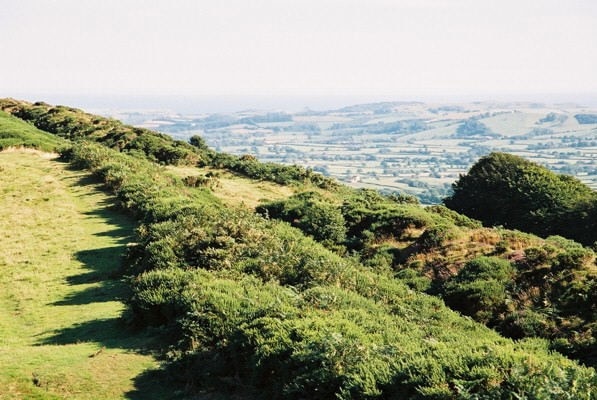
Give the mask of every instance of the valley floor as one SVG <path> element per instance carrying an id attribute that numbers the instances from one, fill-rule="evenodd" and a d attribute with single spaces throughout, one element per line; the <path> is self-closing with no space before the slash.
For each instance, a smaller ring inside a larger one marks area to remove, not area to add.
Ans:
<path id="1" fill-rule="evenodd" d="M 0 152 L 0 399 L 64 399 L 171 398 L 173 394 L 166 385 L 144 378 L 160 366 L 148 350 L 152 342 L 152 337 L 131 334 L 122 324 L 120 317 L 124 307 L 122 300 L 126 292 L 126 285 L 114 276 L 124 249 L 133 231 L 133 222 L 111 207 L 112 202 L 84 172 L 69 170 L 67 165 L 52 159 L 47 154 L 28 151 Z"/>

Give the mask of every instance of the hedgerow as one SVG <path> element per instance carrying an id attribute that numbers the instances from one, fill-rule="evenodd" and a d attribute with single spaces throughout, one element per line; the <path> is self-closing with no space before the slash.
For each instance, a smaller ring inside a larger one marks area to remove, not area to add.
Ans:
<path id="1" fill-rule="evenodd" d="M 340 187 L 335 180 L 296 165 L 288 166 L 272 163 L 262 163 L 250 155 L 238 156 L 214 152 L 208 148 L 202 138 L 196 136 L 190 137 L 190 143 L 174 139 L 169 136 L 146 129 L 129 126 L 116 120 L 97 116 L 70 107 L 54 106 L 41 102 L 33 104 L 12 99 L 0 99 L 0 109 L 32 124 L 38 128 L 72 141 L 85 140 L 95 141 L 113 149 L 136 156 L 141 155 L 151 161 L 166 165 L 210 165 L 237 173 L 253 179 L 265 180 L 287 185 L 308 183 L 318 187 L 332 190 Z"/>

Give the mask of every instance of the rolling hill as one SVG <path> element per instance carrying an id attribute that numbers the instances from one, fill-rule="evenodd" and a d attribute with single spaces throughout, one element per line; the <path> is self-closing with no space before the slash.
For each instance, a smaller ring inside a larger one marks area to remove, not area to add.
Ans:
<path id="1" fill-rule="evenodd" d="M 575 176 L 593 189 L 597 188 L 597 176 L 592 162 L 597 152 L 595 108 L 572 104 L 546 104 L 518 102 L 474 102 L 455 104 L 430 104 L 418 102 L 386 102 L 359 105 L 323 111 L 276 112 L 253 110 L 227 114 L 179 115 L 172 112 L 118 113 L 119 118 L 185 139 L 193 135 L 201 135 L 210 146 L 234 154 L 252 154 L 261 160 L 288 164 L 299 163 L 354 187 L 380 189 L 417 195 L 426 204 L 439 204 L 449 191 L 451 183 L 468 170 L 480 156 L 493 152 L 505 152 L 523 157 L 547 167 L 552 171 Z"/>
<path id="2" fill-rule="evenodd" d="M 120 306 L 116 301 L 107 317 L 91 314 L 95 302 L 78 301 L 97 331 L 84 321 L 63 322 L 53 340 L 90 342 L 94 361 L 117 349 L 144 349 L 149 341 L 167 361 L 159 372 L 151 372 L 155 361 L 145 357 L 149 368 L 136 376 L 137 391 L 122 394 L 129 397 L 141 396 L 144 382 L 164 382 L 192 396 L 254 398 L 372 399 L 377 398 L 447 399 L 468 398 L 593 398 L 597 377 L 594 369 L 595 329 L 595 253 L 562 237 L 543 238 L 506 229 L 482 228 L 480 223 L 443 207 L 422 208 L 412 196 L 385 196 L 373 191 L 351 189 L 303 168 L 258 162 L 255 158 L 216 153 L 197 138 L 188 144 L 145 129 L 131 127 L 71 108 L 4 99 L 0 108 L 68 142 L 60 150 L 60 162 L 67 162 L 76 174 L 92 174 L 113 197 L 108 201 L 120 210 L 101 213 L 121 228 L 109 235 L 91 229 L 92 249 L 114 248 L 125 255 L 116 275 L 112 275 L 114 258 L 103 260 L 77 248 L 102 271 L 101 295 L 125 300 L 121 330 L 112 324 Z M 35 268 L 42 263 L 38 246 L 25 251 Z M 61 301 L 70 304 L 82 296 L 62 288 Z M 26 388 L 34 392 L 45 375 L 34 375 Z M 262 191 L 246 202 L 230 198 L 256 190 Z M 81 282 L 88 275 L 73 269 L 71 283 Z M 29 236 L 51 224 L 40 220 L 40 227 L 26 227 Z M 132 223 L 137 227 L 127 247 L 122 246 Z M 64 228 L 86 227 L 84 220 L 59 225 Z M 79 385 L 82 379 L 67 370 L 64 375 Z M 17 136 L 28 124 L 11 127 L 12 136 Z M 126 276 L 127 288 L 109 277 Z M 7 331 L 2 340 L 14 340 L 15 333 Z M 31 312 L 32 325 L 43 319 Z M 53 274 L 63 266 L 46 266 Z M 88 276 L 93 290 L 97 275 Z M 10 373 L 1 378 L 13 385 Z M 24 358 L 34 350 L 24 346 Z M 5 270 L 15 274 L 16 265 Z M 138 332 L 129 335 L 126 326 Z"/>

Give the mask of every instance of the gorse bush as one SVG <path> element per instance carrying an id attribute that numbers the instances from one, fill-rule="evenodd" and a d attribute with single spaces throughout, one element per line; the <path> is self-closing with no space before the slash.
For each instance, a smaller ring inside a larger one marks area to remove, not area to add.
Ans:
<path id="1" fill-rule="evenodd" d="M 404 253 L 415 254 L 426 235 L 435 251 L 445 251 L 455 231 L 459 236 L 476 224 L 444 210 L 427 211 L 402 199 L 383 196 L 371 191 L 358 191 L 337 202 L 309 192 L 278 203 L 270 203 L 261 209 L 268 218 L 243 208 L 224 207 L 208 188 L 189 187 L 152 161 L 154 141 L 138 141 L 135 150 L 128 153 L 83 139 L 61 154 L 66 160 L 97 175 L 116 196 L 121 206 L 140 220 L 134 244 L 130 244 L 123 271 L 129 280 L 132 294 L 128 300 L 128 319 L 139 328 L 155 325 L 169 333 L 170 372 L 179 376 L 187 388 L 206 390 L 233 386 L 249 397 L 273 399 L 378 399 L 561 398 L 590 399 L 597 384 L 596 372 L 549 350 L 553 342 L 524 340 L 515 342 L 447 308 L 441 299 L 411 289 L 426 282 L 417 269 L 397 271 L 405 280 L 396 279 L 392 268 L 381 268 L 382 262 L 396 267 Z M 498 325 L 503 320 L 525 332 L 539 329 L 546 314 L 538 312 L 520 324 L 514 313 L 522 310 L 508 306 L 520 287 L 529 289 L 528 302 L 551 301 L 571 313 L 575 296 L 582 295 L 588 307 L 575 327 L 591 336 L 585 323 L 591 316 L 595 285 L 591 269 L 592 255 L 568 243 L 553 242 L 547 243 L 519 270 L 530 278 L 520 280 L 518 264 L 525 259 L 478 258 L 466 264 L 445 283 L 446 293 L 460 293 L 485 307 L 471 312 Z M 591 349 L 591 341 L 563 335 L 560 348 Z M 539 271 L 547 273 L 546 285 L 539 287 L 541 299 L 530 296 L 536 286 L 523 284 L 539 276 Z M 344 239 L 353 256 L 344 257 L 318 243 L 340 245 Z M 242 168 L 254 174 L 255 160 L 245 157 Z M 43 118 L 45 106 L 28 108 L 35 118 Z M 77 137 L 74 123 L 64 120 L 65 132 Z M 195 148 L 202 150 L 202 142 L 194 139 Z M 370 267 L 362 265 L 361 260 L 371 261 Z M 92 129 L 82 123 L 76 129 Z"/>
<path id="2" fill-rule="evenodd" d="M 434 220 L 433 216 L 417 205 L 412 204 L 408 202 L 403 203 L 390 197 L 384 196 L 372 190 L 361 190 L 354 193 L 354 195 L 344 201 L 341 207 L 342 214 L 347 222 L 349 236 L 358 237 L 362 231 L 366 230 L 374 232 L 378 235 L 391 234 L 398 237 L 404 229 L 411 227 L 420 228 L 433 224 Z"/>
<path id="3" fill-rule="evenodd" d="M 291 197 L 285 200 L 264 204 L 257 207 L 256 211 L 266 217 L 278 219 L 285 221 L 298 228 L 318 241 L 329 247 L 334 247 L 338 245 L 343 245 L 346 239 L 346 233 L 345 220 L 338 207 L 315 192 L 305 192 Z"/>
<path id="4" fill-rule="evenodd" d="M 481 257 L 470 261 L 461 269 L 457 275 L 447 282 L 445 286 L 444 297 L 449 306 L 468 315 L 474 316 L 476 320 L 486 323 L 494 316 L 507 310 L 508 288 L 515 274 L 514 269 L 508 261 L 493 257 Z"/>
<path id="5" fill-rule="evenodd" d="M 423 234 L 418 238 L 417 242 L 423 250 L 429 250 L 437 248 L 441 246 L 450 240 L 455 238 L 457 236 L 456 229 L 448 225 L 435 225 L 425 230 Z"/>
<path id="6" fill-rule="evenodd" d="M 470 218 L 462 214 L 460 214 L 442 205 L 435 205 L 426 208 L 425 210 L 432 213 L 437 214 L 441 216 L 455 224 L 456 226 L 470 228 L 479 228 L 482 226 L 481 222 Z"/>
<path id="7" fill-rule="evenodd" d="M 223 168 L 253 179 L 261 180 L 265 180 L 285 185 L 309 183 L 317 187 L 330 190 L 338 189 L 339 185 L 334 179 L 326 177 L 309 169 L 294 165 L 289 166 L 273 163 L 266 163 L 260 162 L 253 156 L 248 155 L 238 156 L 222 153 L 218 153 L 212 158 L 211 165 L 217 168 Z"/>

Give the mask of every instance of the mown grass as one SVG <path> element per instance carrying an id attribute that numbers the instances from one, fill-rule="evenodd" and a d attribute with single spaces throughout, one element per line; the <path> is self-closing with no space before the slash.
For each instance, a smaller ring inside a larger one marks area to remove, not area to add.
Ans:
<path id="1" fill-rule="evenodd" d="M 126 284 L 116 277 L 121 255 L 134 227 L 133 222 L 112 208 L 111 201 L 85 173 L 70 170 L 63 164 L 29 151 L 0 152 L 0 280 L 0 399 L 64 399 L 172 398 L 176 394 L 160 381 L 147 382 L 138 377 L 160 366 L 149 350 L 157 343 L 150 335 L 134 335 L 124 327 L 120 318 L 124 306 L 122 300 L 126 293 Z"/>

